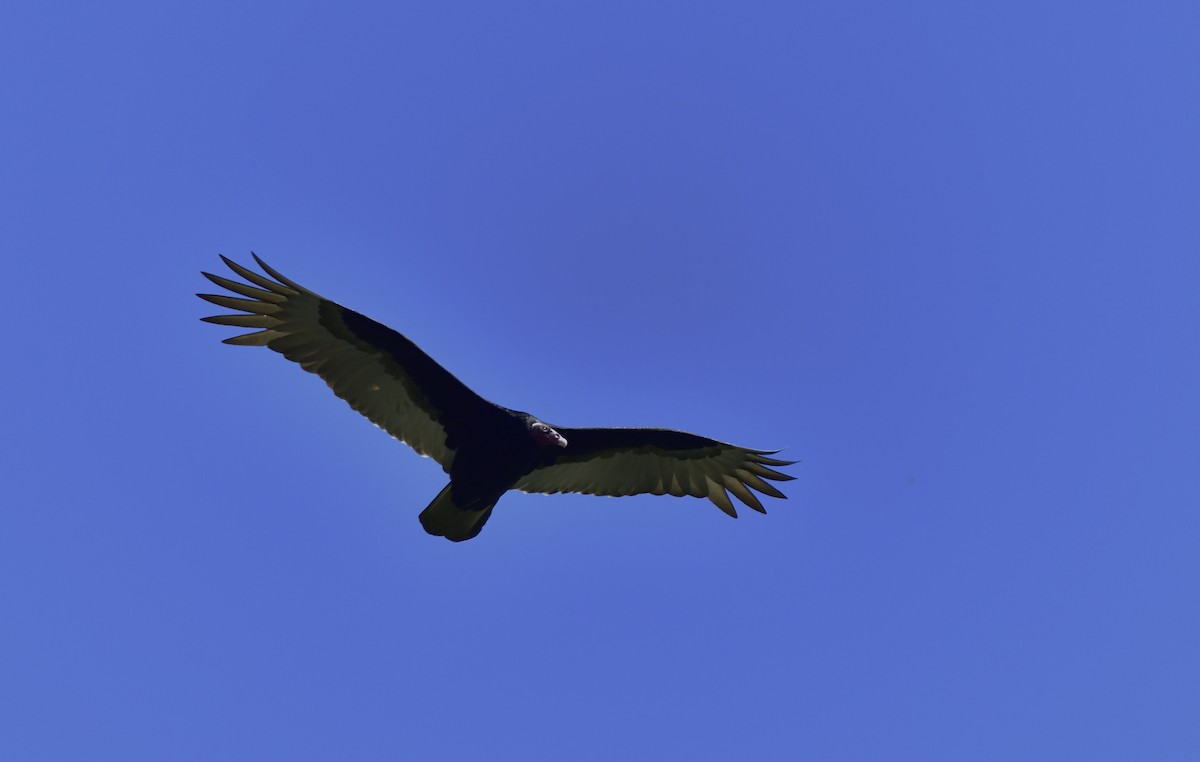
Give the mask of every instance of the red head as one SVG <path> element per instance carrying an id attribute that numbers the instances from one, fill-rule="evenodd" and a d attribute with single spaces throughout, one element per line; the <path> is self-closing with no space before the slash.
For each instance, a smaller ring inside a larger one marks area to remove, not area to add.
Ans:
<path id="1" fill-rule="evenodd" d="M 539 445 L 548 446 L 552 445 L 560 447 L 567 447 L 567 440 L 551 427 L 539 421 L 535 421 L 530 424 L 529 430 L 532 437 Z"/>

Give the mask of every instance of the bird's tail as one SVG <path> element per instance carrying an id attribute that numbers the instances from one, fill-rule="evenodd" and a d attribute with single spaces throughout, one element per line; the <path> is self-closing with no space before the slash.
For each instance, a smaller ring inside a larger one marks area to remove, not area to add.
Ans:
<path id="1" fill-rule="evenodd" d="M 455 542 L 460 542 L 477 536 L 490 516 L 496 500 L 489 502 L 482 509 L 470 510 L 460 507 L 454 500 L 451 488 L 453 484 L 448 484 L 422 512 L 419 517 L 422 525 L 429 534 L 444 537 Z"/>

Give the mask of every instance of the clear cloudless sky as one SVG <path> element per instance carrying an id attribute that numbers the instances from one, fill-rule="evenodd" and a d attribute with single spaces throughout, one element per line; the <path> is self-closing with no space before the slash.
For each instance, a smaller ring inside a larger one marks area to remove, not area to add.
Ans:
<path id="1" fill-rule="evenodd" d="M 692 2 L 98 3 L 9 0 L 0 19 L 0 244 L 5 282 L 0 583 L 0 757 L 6 760 L 762 759 L 767 760 L 1200 760 L 1200 9 L 1194 2 Z M 247 262 L 251 249 L 299 283 L 401 330 L 485 397 L 563 425 L 657 425 L 688 430 L 797 458 L 787 499 L 733 521 L 704 500 L 508 494 L 479 539 L 457 545 L 425 535 L 415 517 L 445 483 L 440 468 L 371 426 L 312 377 L 268 350 L 220 345 L 234 330 L 200 323 L 219 252 Z"/>

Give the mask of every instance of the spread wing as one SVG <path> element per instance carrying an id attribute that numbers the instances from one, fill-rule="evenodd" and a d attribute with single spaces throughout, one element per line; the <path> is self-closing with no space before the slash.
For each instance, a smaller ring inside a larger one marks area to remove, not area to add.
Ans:
<path id="1" fill-rule="evenodd" d="M 545 451 L 542 461 L 516 483 L 515 488 L 526 492 L 543 493 L 575 492 L 598 495 L 621 496 L 645 493 L 706 497 L 731 517 L 737 514 L 726 490 L 755 511 L 766 512 L 751 489 L 780 499 L 787 497 L 765 480 L 784 481 L 795 478 L 769 468 L 794 463 L 769 457 L 775 452 L 744 448 L 685 432 L 648 428 L 595 428 L 573 429 L 554 426 L 569 444 L 564 448 Z"/>
<path id="2" fill-rule="evenodd" d="M 197 294 L 204 300 L 240 313 L 203 318 L 206 322 L 259 330 L 225 339 L 224 344 L 266 346 L 321 377 L 341 399 L 391 435 L 409 444 L 420 454 L 434 458 L 448 472 L 458 443 L 472 428 L 472 418 L 487 415 L 491 406 L 404 336 L 379 323 L 316 294 L 280 274 L 254 255 L 267 278 L 222 256 L 224 263 L 252 285 L 204 272 L 206 278 L 235 295 Z"/>

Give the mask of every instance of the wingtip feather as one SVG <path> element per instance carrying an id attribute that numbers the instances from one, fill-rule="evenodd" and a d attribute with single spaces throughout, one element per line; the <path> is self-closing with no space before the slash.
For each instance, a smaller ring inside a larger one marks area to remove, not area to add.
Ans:
<path id="1" fill-rule="evenodd" d="M 224 315 L 201 317 L 202 321 L 219 325 L 250 328 L 274 328 L 281 322 L 276 318 L 268 315 L 248 314 Z"/>
<path id="2" fill-rule="evenodd" d="M 732 475 L 726 475 L 724 478 L 725 486 L 728 491 L 749 507 L 757 512 L 765 514 L 766 510 L 761 503 L 740 479 Z"/>
<path id="3" fill-rule="evenodd" d="M 736 519 L 738 515 L 723 485 L 709 478 L 707 479 L 708 487 L 708 499 L 729 516 Z"/>
<path id="4" fill-rule="evenodd" d="M 223 255 L 219 255 L 228 267 L 235 273 L 250 282 L 260 287 L 281 295 L 287 296 L 294 293 L 295 289 L 283 282 L 276 282 L 255 272 Z"/>
<path id="5" fill-rule="evenodd" d="M 261 268 L 268 274 L 283 284 L 298 291 L 304 291 L 303 287 L 287 278 L 270 266 L 255 253 L 251 251 L 251 255 Z"/>
<path id="6" fill-rule="evenodd" d="M 242 334 L 224 339 L 221 343 L 236 346 L 266 346 L 268 343 L 277 333 L 271 330 L 262 330 L 246 334 Z"/>
<path id="7" fill-rule="evenodd" d="M 287 296 L 279 293 L 250 286 L 240 282 L 206 272 L 201 273 L 216 285 L 227 290 L 259 301 L 280 304 L 287 300 Z"/>
<path id="8" fill-rule="evenodd" d="M 280 306 L 274 303 L 261 301 L 257 299 L 247 299 L 234 297 L 226 295 L 221 295 L 198 293 L 198 297 L 208 302 L 218 306 L 250 313 L 264 315 L 273 314 L 280 311 Z"/>
<path id="9" fill-rule="evenodd" d="M 789 461 L 775 458 L 767 457 L 768 454 L 772 454 L 779 451 L 759 451 L 752 454 L 751 459 L 755 462 L 771 466 L 783 466 L 792 465 L 798 461 Z"/>

